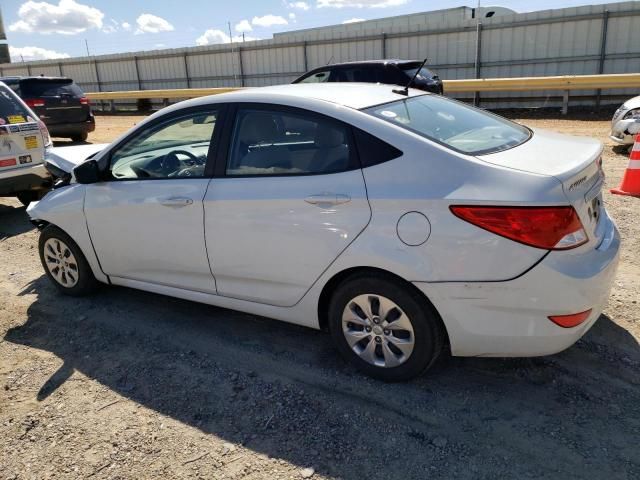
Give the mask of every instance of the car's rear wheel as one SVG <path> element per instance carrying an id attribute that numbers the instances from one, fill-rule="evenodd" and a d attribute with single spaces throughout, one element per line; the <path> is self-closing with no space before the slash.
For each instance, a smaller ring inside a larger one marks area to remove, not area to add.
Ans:
<path id="1" fill-rule="evenodd" d="M 72 141 L 77 142 L 85 142 L 88 138 L 88 133 L 86 132 L 82 132 L 71 137 Z"/>
<path id="2" fill-rule="evenodd" d="M 29 191 L 17 192 L 16 196 L 18 199 L 24 206 L 28 206 L 32 202 L 40 200 L 47 192 L 44 190 L 33 190 Z"/>
<path id="3" fill-rule="evenodd" d="M 39 241 L 39 250 L 41 261 L 47 275 L 58 290 L 67 295 L 80 296 L 90 293 L 97 287 L 98 283 L 84 255 L 78 246 L 64 231 L 50 224 L 41 233 Z"/>
<path id="4" fill-rule="evenodd" d="M 441 352 L 444 344 L 444 333 L 435 310 L 421 294 L 413 290 L 411 286 L 391 276 L 364 274 L 349 278 L 340 285 L 332 296 L 329 307 L 329 323 L 332 336 L 339 350 L 345 358 L 360 370 L 373 377 L 387 381 L 403 381 L 422 374 L 433 364 Z"/>

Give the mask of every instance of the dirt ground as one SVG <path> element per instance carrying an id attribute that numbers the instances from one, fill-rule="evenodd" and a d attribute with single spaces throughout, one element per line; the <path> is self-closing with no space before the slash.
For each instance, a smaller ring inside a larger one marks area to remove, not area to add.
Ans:
<path id="1" fill-rule="evenodd" d="M 501 478 L 640 479 L 640 258 L 640 199 L 604 194 L 607 207 L 619 225 L 624 240 L 620 269 L 608 304 L 598 323 L 579 343 L 561 354 L 535 359 L 447 358 L 424 378 L 403 384 L 385 384 L 360 376 L 338 357 L 327 334 L 241 313 L 123 288 L 104 288 L 91 298 L 76 299 L 59 296 L 45 277 L 37 255 L 37 234 L 17 200 L 0 198 L 0 479 L 88 478 L 131 479 L 158 478 L 259 479 L 338 478 L 349 480 L 388 478 L 407 479 L 496 479 Z M 608 188 L 618 184 L 628 160 L 627 152 L 614 152 L 608 137 L 608 115 L 586 115 L 565 119 L 523 118 L 519 120 L 531 126 L 596 137 L 606 143 L 604 160 Z M 133 116 L 100 116 L 90 142 L 107 142 L 142 118 Z"/>

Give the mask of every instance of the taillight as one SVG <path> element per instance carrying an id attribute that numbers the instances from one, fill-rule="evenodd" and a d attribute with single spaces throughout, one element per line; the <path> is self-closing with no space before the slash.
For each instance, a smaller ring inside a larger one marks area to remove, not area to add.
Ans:
<path id="1" fill-rule="evenodd" d="M 90 100 L 86 97 L 81 97 L 79 100 L 81 105 L 88 105 L 90 104 Z"/>
<path id="2" fill-rule="evenodd" d="M 548 317 L 551 321 L 560 326 L 564 328 L 571 328 L 581 324 L 588 318 L 592 311 L 591 309 L 585 311 L 573 314 L 567 315 L 557 315 Z"/>
<path id="3" fill-rule="evenodd" d="M 30 107 L 41 107 L 45 106 L 45 104 L 44 100 L 40 99 L 25 99 L 24 102 Z"/>
<path id="4" fill-rule="evenodd" d="M 38 120 L 38 126 L 42 135 L 44 139 L 44 146 L 47 147 L 51 145 L 52 143 L 50 135 L 48 130 L 45 124 L 40 120 Z"/>
<path id="5" fill-rule="evenodd" d="M 577 247 L 587 242 L 588 238 L 580 220 L 574 208 L 570 206 L 544 207 L 486 206 L 450 206 L 452 213 L 458 217 L 481 228 L 496 234 L 533 247 L 551 250 L 563 250 Z"/>

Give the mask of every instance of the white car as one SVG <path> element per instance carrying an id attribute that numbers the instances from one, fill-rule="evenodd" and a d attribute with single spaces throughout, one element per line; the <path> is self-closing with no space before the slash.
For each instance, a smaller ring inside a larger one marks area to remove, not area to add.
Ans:
<path id="1" fill-rule="evenodd" d="M 6 85 L 0 81 L 0 197 L 16 197 L 25 205 L 40 198 L 51 187 L 51 178 L 45 167 L 45 154 L 52 144 L 47 127 L 41 122 L 33 111 Z"/>
<path id="2" fill-rule="evenodd" d="M 602 202 L 601 144 L 593 140 L 533 130 L 447 98 L 411 89 L 404 95 L 391 86 L 364 84 L 304 84 L 254 89 L 185 101 L 153 115 L 74 170 L 74 182 L 53 191 L 27 211 L 42 231 L 38 248 L 46 273 L 58 290 L 75 296 L 89 292 L 98 282 L 135 288 L 243 311 L 331 332 L 338 349 L 362 371 L 385 380 L 406 380 L 426 370 L 447 346 L 457 356 L 535 356 L 555 353 L 572 345 L 594 324 L 607 300 L 618 260 L 620 237 Z"/>
<path id="3" fill-rule="evenodd" d="M 615 112 L 612 119 L 612 126 L 610 135 L 610 139 L 619 144 L 624 145 L 633 145 L 635 137 L 640 131 L 640 96 L 636 96 L 627 101 L 619 108 Z"/>

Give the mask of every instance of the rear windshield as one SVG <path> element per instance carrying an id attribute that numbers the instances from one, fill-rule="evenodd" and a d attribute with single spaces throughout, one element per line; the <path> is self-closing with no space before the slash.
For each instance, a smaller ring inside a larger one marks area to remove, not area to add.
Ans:
<path id="1" fill-rule="evenodd" d="M 84 95 L 81 89 L 71 80 L 30 79 L 21 81 L 21 92 L 23 97 L 42 97 L 65 96 L 81 97 Z"/>
<path id="2" fill-rule="evenodd" d="M 413 77 L 416 73 L 421 64 L 420 62 L 416 64 L 401 64 L 397 66 L 410 77 Z M 422 67 L 419 74 L 418 74 L 417 78 L 423 77 L 424 79 L 428 79 L 434 77 L 434 73 L 425 67 Z"/>
<path id="3" fill-rule="evenodd" d="M 368 108 L 363 111 L 463 153 L 475 155 L 487 154 L 512 148 L 528 140 L 531 134 L 527 128 L 491 113 L 437 95 L 422 95 Z"/>
<path id="4" fill-rule="evenodd" d="M 0 84 L 0 124 L 23 123 L 27 121 L 27 118 L 30 114 L 21 100 L 16 95 L 13 91 L 3 84 Z"/>

